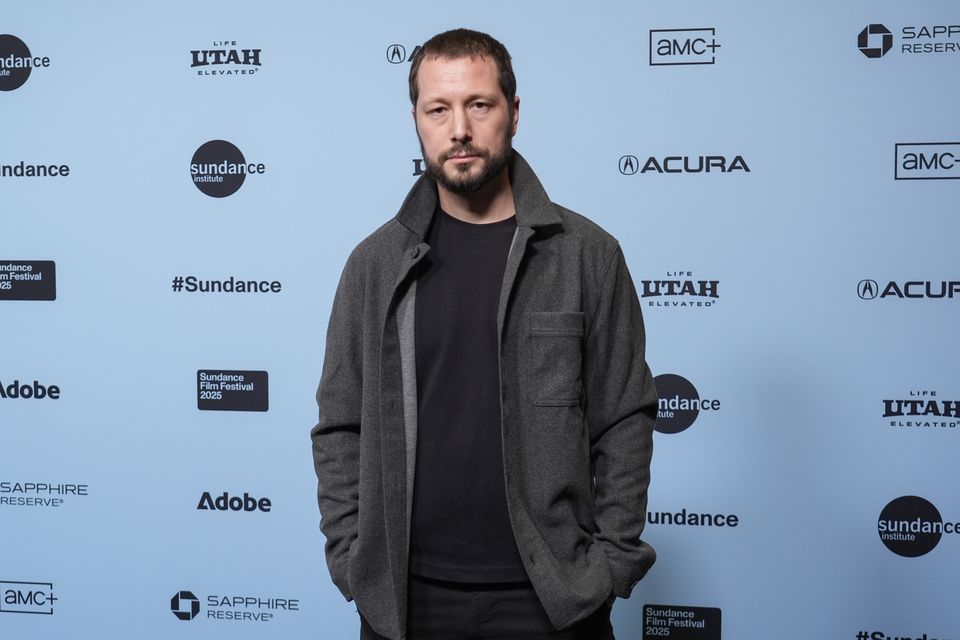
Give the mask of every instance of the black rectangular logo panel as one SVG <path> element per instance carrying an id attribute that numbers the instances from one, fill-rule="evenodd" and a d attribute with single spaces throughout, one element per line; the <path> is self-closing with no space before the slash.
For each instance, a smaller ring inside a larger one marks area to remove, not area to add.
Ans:
<path id="1" fill-rule="evenodd" d="M 54 261 L 43 260 L 39 261 L 0 260 L 0 300 L 51 301 L 56 300 L 56 274 Z"/>
<path id="2" fill-rule="evenodd" d="M 199 410 L 228 411 L 268 411 L 268 371 L 229 370 L 197 370 L 197 405 Z"/>
<path id="3" fill-rule="evenodd" d="M 667 639 L 672 640 L 721 640 L 721 612 L 719 608 L 676 605 L 663 605 L 645 604 L 644 612 L 643 640 Z"/>

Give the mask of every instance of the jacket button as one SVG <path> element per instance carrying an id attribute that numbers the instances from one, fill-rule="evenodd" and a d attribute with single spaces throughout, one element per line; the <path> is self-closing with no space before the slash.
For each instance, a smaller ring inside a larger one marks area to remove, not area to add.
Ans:
<path id="1" fill-rule="evenodd" d="M 419 257 L 418 256 L 420 252 L 420 248 L 418 247 L 414 247 L 410 252 L 410 257 L 413 258 Z"/>

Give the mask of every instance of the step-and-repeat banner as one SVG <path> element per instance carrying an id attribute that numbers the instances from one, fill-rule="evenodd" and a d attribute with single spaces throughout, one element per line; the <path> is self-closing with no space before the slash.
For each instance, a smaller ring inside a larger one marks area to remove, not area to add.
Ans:
<path id="1" fill-rule="evenodd" d="M 960 561 L 960 491 L 955 470 L 960 437 L 960 119 L 960 5 L 950 0 L 920 2 L 509 2 L 483 4 L 355 2 L 8 2 L 0 15 L 0 635 L 10 639 L 121 638 L 349 638 L 357 636 L 358 615 L 331 585 L 324 562 L 309 441 L 332 294 L 351 247 L 393 214 L 423 166 L 406 96 L 409 58 L 430 35 L 459 25 L 489 31 L 513 54 L 522 104 L 516 147 L 529 159 L 553 199 L 592 218 L 620 240 L 644 308 L 649 358 L 661 394 L 646 537 L 659 553 L 658 563 L 613 614 L 617 638 L 690 640 L 796 638 L 960 640 L 956 574 Z"/>

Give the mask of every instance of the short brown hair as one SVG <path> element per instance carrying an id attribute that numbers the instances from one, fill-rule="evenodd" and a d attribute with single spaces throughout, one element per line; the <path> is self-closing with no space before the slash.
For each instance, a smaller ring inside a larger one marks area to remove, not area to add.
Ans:
<path id="1" fill-rule="evenodd" d="M 409 77 L 409 91 L 412 104 L 415 108 L 419 94 L 417 79 L 420 64 L 426 57 L 449 59 L 478 56 L 490 58 L 496 63 L 499 74 L 499 83 L 502 91 L 507 99 L 509 111 L 512 115 L 516 88 L 516 80 L 512 67 L 510 55 L 504 45 L 488 34 L 463 28 L 443 32 L 432 37 L 417 50 L 411 62 Z"/>

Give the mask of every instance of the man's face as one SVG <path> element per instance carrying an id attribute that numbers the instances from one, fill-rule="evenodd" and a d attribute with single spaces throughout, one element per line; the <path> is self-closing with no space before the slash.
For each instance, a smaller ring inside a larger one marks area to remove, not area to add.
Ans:
<path id="1" fill-rule="evenodd" d="M 437 180 L 440 186 L 454 193 L 463 194 L 476 192 L 501 173 L 508 163 L 511 147 L 511 139 L 517 130 L 519 98 L 514 98 L 514 108 L 511 114 L 507 100 L 500 87 L 496 62 L 486 57 L 463 57 L 453 59 L 429 58 L 422 60 L 418 73 L 419 98 L 414 108 L 414 116 L 423 155 L 428 170 Z"/>

